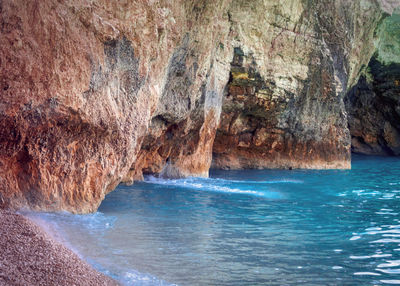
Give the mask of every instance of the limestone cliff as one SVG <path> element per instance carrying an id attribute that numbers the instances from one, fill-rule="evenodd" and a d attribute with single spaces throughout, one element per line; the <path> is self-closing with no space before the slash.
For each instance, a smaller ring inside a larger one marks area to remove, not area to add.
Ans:
<path id="1" fill-rule="evenodd" d="M 346 90 L 357 82 L 360 72 L 368 63 L 374 50 L 374 32 L 384 12 L 391 13 L 396 1 L 359 0 L 355 1 L 268 0 L 172 1 L 45 0 L 41 1 L 0 0 L 0 98 L 0 205 L 15 208 L 24 206 L 45 210 L 65 210 L 82 213 L 96 210 L 104 196 L 122 182 L 129 183 L 142 178 L 142 173 L 160 173 L 166 176 L 207 176 L 214 153 L 214 166 L 227 168 L 262 167 L 350 168 L 350 137 L 343 100 Z"/>
<path id="2" fill-rule="evenodd" d="M 348 130 L 343 98 L 347 89 L 355 80 L 361 64 L 369 59 L 373 51 L 373 32 L 381 16 L 377 5 L 372 2 L 359 1 L 292 1 L 287 5 L 272 4 L 274 1 L 258 1 L 259 12 L 255 16 L 251 13 L 253 7 L 248 5 L 233 5 L 232 19 L 237 36 L 237 51 L 231 66 L 231 78 L 223 102 L 223 110 L 214 148 L 214 167 L 228 168 L 350 168 L 350 135 Z"/>
<path id="3" fill-rule="evenodd" d="M 376 41 L 376 51 L 368 66 L 363 70 L 363 74 L 356 86 L 349 92 L 345 100 L 348 113 L 349 128 L 352 136 L 352 148 L 353 152 L 373 155 L 400 155 L 400 10 L 397 10 L 391 17 L 387 17 L 382 21 L 377 30 L 378 37 Z"/>

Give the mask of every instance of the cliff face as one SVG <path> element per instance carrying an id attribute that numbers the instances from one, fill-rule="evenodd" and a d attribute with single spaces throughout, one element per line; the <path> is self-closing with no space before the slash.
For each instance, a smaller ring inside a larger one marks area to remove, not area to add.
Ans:
<path id="1" fill-rule="evenodd" d="M 400 11 L 398 11 L 390 17 L 385 18 L 380 25 L 377 31 L 379 38 L 376 43 L 377 49 L 375 54 L 356 86 L 353 87 L 346 98 L 346 107 L 348 111 L 348 117 L 349 127 L 352 137 L 352 148 L 353 152 L 373 155 L 400 155 L 400 41 Z"/>
<path id="2" fill-rule="evenodd" d="M 0 128 L 0 204 L 13 207 L 26 206 L 36 209 L 56 210 L 63 209 L 75 212 L 90 212 L 96 210 L 106 193 L 114 189 L 120 182 L 140 178 L 142 168 L 162 166 L 169 157 L 169 172 L 206 175 L 211 161 L 211 146 L 219 114 L 218 97 L 226 83 L 229 73 L 224 71 L 224 57 L 231 57 L 228 48 L 224 51 L 215 48 L 220 41 L 223 45 L 230 28 L 224 22 L 226 17 L 224 0 L 217 3 L 202 1 L 163 1 L 159 2 L 135 1 L 17 1 L 1 1 L 0 36 L 1 78 Z"/>
<path id="3" fill-rule="evenodd" d="M 142 133 L 140 150 L 136 159 L 124 181 L 128 183 L 142 178 L 142 173 L 160 173 L 165 176 L 172 177 L 179 177 L 193 175 L 207 177 L 211 162 L 211 152 L 220 113 L 222 93 L 229 77 L 229 62 L 232 56 L 232 48 L 229 43 L 229 29 L 228 18 L 226 10 L 230 1 L 218 1 L 218 5 L 210 1 L 193 1 L 197 4 L 185 2 L 186 8 L 185 14 L 187 28 L 173 50 L 165 69 L 165 74 L 158 97 L 158 101 L 152 114 L 147 133 Z"/>
<path id="4" fill-rule="evenodd" d="M 369 59 L 373 51 L 373 32 L 380 17 L 379 8 L 371 2 L 345 1 L 303 1 L 287 1 L 286 5 L 276 5 L 269 1 L 258 1 L 259 12 L 254 15 L 248 5 L 237 5 L 233 7 L 232 18 L 238 41 L 235 55 L 231 67 L 231 78 L 223 102 L 223 110 L 214 148 L 214 167 L 228 168 L 350 168 L 350 138 L 343 100 L 347 87 L 355 81 L 361 65 Z"/>
<path id="5" fill-rule="evenodd" d="M 143 173 L 160 173 L 166 176 L 207 176 L 214 152 L 214 166 L 227 168 L 266 167 L 349 168 L 350 139 L 343 101 L 344 92 L 357 80 L 360 69 L 367 64 L 373 52 L 374 31 L 381 17 L 382 7 L 389 12 L 393 7 L 392 1 L 381 1 L 381 7 L 372 0 L 344 1 L 257 0 L 252 2 L 237 0 L 209 1 L 110 1 L 46 0 L 42 1 L 2 0 L 0 4 L 0 97 L 0 205 L 16 208 L 24 205 L 34 209 L 88 212 L 95 211 L 104 196 L 121 182 L 129 183 L 141 178 Z"/>

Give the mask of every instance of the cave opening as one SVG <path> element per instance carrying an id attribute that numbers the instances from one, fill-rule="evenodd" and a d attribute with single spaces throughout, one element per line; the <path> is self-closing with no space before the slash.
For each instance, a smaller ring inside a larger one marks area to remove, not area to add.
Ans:
<path id="1" fill-rule="evenodd" d="M 371 155 L 400 156 L 400 32 L 400 13 L 394 13 L 393 15 L 384 19 L 376 31 L 379 40 L 376 44 L 376 50 L 367 67 L 363 69 L 362 73 L 357 84 L 348 92 L 344 99 L 348 118 L 348 124 L 351 136 L 351 149 L 353 153 Z"/>

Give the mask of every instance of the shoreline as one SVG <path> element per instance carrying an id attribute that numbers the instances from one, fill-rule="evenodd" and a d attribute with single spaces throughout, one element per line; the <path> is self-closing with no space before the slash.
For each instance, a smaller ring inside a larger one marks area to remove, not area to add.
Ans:
<path id="1" fill-rule="evenodd" d="M 0 285 L 107 285 L 120 285 L 117 281 L 96 270 L 86 262 L 81 259 L 77 254 L 55 239 L 39 225 L 25 216 L 9 211 L 0 209 Z"/>

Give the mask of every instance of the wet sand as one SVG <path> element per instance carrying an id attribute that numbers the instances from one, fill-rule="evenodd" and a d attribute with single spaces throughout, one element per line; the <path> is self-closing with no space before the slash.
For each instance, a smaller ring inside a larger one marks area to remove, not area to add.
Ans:
<path id="1" fill-rule="evenodd" d="M 37 225 L 21 215 L 6 211 L 0 209 L 0 285 L 69 285 L 119 285 L 116 281 L 105 275 L 97 271 L 85 262 L 80 259 L 76 254 L 61 244 L 53 239 Z"/>

